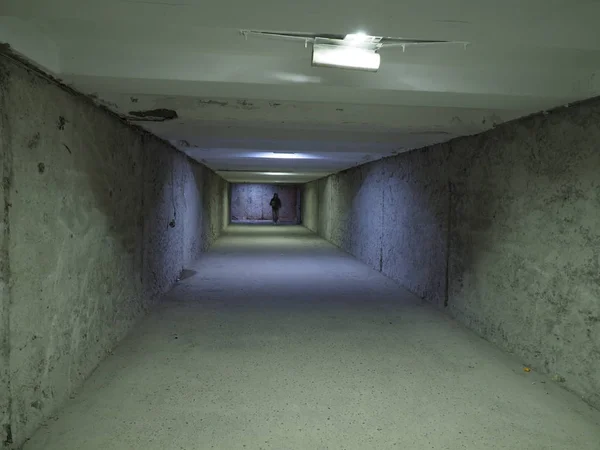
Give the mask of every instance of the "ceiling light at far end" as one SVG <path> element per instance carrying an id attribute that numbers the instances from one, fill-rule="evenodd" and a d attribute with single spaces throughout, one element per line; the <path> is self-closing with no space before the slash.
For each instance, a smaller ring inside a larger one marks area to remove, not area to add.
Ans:
<path id="1" fill-rule="evenodd" d="M 260 175 L 279 176 L 293 176 L 302 175 L 302 174 L 290 172 L 260 172 Z"/>
<path id="2" fill-rule="evenodd" d="M 294 152 L 278 152 L 276 151 L 271 153 L 271 157 L 273 158 L 290 159 L 299 159 L 303 157 L 303 155 L 299 155 Z"/>
<path id="3" fill-rule="evenodd" d="M 375 50 L 364 48 L 348 46 L 340 46 L 324 44 L 313 44 L 312 62 L 313 66 L 322 67 L 330 67 L 351 69 L 375 72 L 380 68 L 380 56 Z"/>
<path id="4" fill-rule="evenodd" d="M 242 155 L 241 156 L 256 158 L 281 159 L 320 159 L 320 157 L 315 155 L 300 153 L 280 151 L 273 151 L 271 152 L 255 152 Z"/>

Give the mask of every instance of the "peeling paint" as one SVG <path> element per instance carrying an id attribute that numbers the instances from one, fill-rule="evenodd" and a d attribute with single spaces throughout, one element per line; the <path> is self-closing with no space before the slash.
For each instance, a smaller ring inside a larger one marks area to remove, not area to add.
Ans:
<path id="1" fill-rule="evenodd" d="M 134 117 L 129 119 L 133 120 L 159 121 L 172 120 L 178 117 L 176 110 L 167 109 L 161 108 L 163 109 L 157 109 L 141 111 L 130 111 L 129 114 Z"/>
<path id="2" fill-rule="evenodd" d="M 224 107 L 228 106 L 230 104 L 226 101 L 208 100 L 199 100 L 198 103 L 201 106 L 208 106 L 215 105 L 219 106 Z"/>
<path id="3" fill-rule="evenodd" d="M 254 106 L 254 104 L 246 100 L 239 100 L 238 99 L 237 104 L 241 109 L 249 110 L 258 109 L 258 107 Z"/>

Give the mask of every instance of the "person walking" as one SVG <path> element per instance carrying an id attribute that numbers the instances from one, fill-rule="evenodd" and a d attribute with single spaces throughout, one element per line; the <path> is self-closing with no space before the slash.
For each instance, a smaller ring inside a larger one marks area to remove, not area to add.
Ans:
<path id="1" fill-rule="evenodd" d="M 281 207 L 281 201 L 277 193 L 274 193 L 273 197 L 270 202 L 270 205 L 272 209 L 272 219 L 274 224 L 277 224 L 279 220 L 279 210 Z"/>

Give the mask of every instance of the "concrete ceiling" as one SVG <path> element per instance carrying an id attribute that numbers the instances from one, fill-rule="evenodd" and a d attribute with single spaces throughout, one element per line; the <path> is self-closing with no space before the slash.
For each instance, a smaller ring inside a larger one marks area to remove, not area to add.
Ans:
<path id="1" fill-rule="evenodd" d="M 569 0 L 437 0 L 428 3 L 421 0 L 350 0 L 287 2 L 279 0 L 221 0 L 217 2 L 189 0 L 0 0 L 0 40 L 80 91 L 92 95 L 100 103 L 167 140 L 232 181 L 284 181 L 303 182 L 371 160 L 464 135 L 481 132 L 507 120 L 600 94 L 600 2 Z M 376 73 L 310 67 L 311 50 L 302 43 L 239 35 L 240 29 L 339 34 L 362 30 L 374 35 L 419 39 L 470 41 L 470 46 L 440 46 L 382 49 L 382 68 Z M 297 158 L 279 152 L 295 152 Z"/>

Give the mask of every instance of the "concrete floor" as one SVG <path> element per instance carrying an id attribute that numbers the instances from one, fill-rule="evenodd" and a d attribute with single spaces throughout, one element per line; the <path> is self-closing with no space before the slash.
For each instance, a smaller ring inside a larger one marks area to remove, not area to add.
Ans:
<path id="1" fill-rule="evenodd" d="M 236 225 L 273 225 L 273 224 L 272 220 L 265 219 L 263 220 L 232 220 L 232 223 Z M 296 225 L 296 222 L 280 220 L 277 225 Z"/>
<path id="2" fill-rule="evenodd" d="M 424 304 L 386 278 L 299 227 L 255 227 L 233 226 L 208 254 L 193 267 L 159 307 L 147 317 L 96 371 L 70 403 L 29 441 L 25 449 L 63 450 L 330 449 L 561 449 L 600 449 L 600 414 L 544 376 L 524 372 L 521 363 Z"/>

